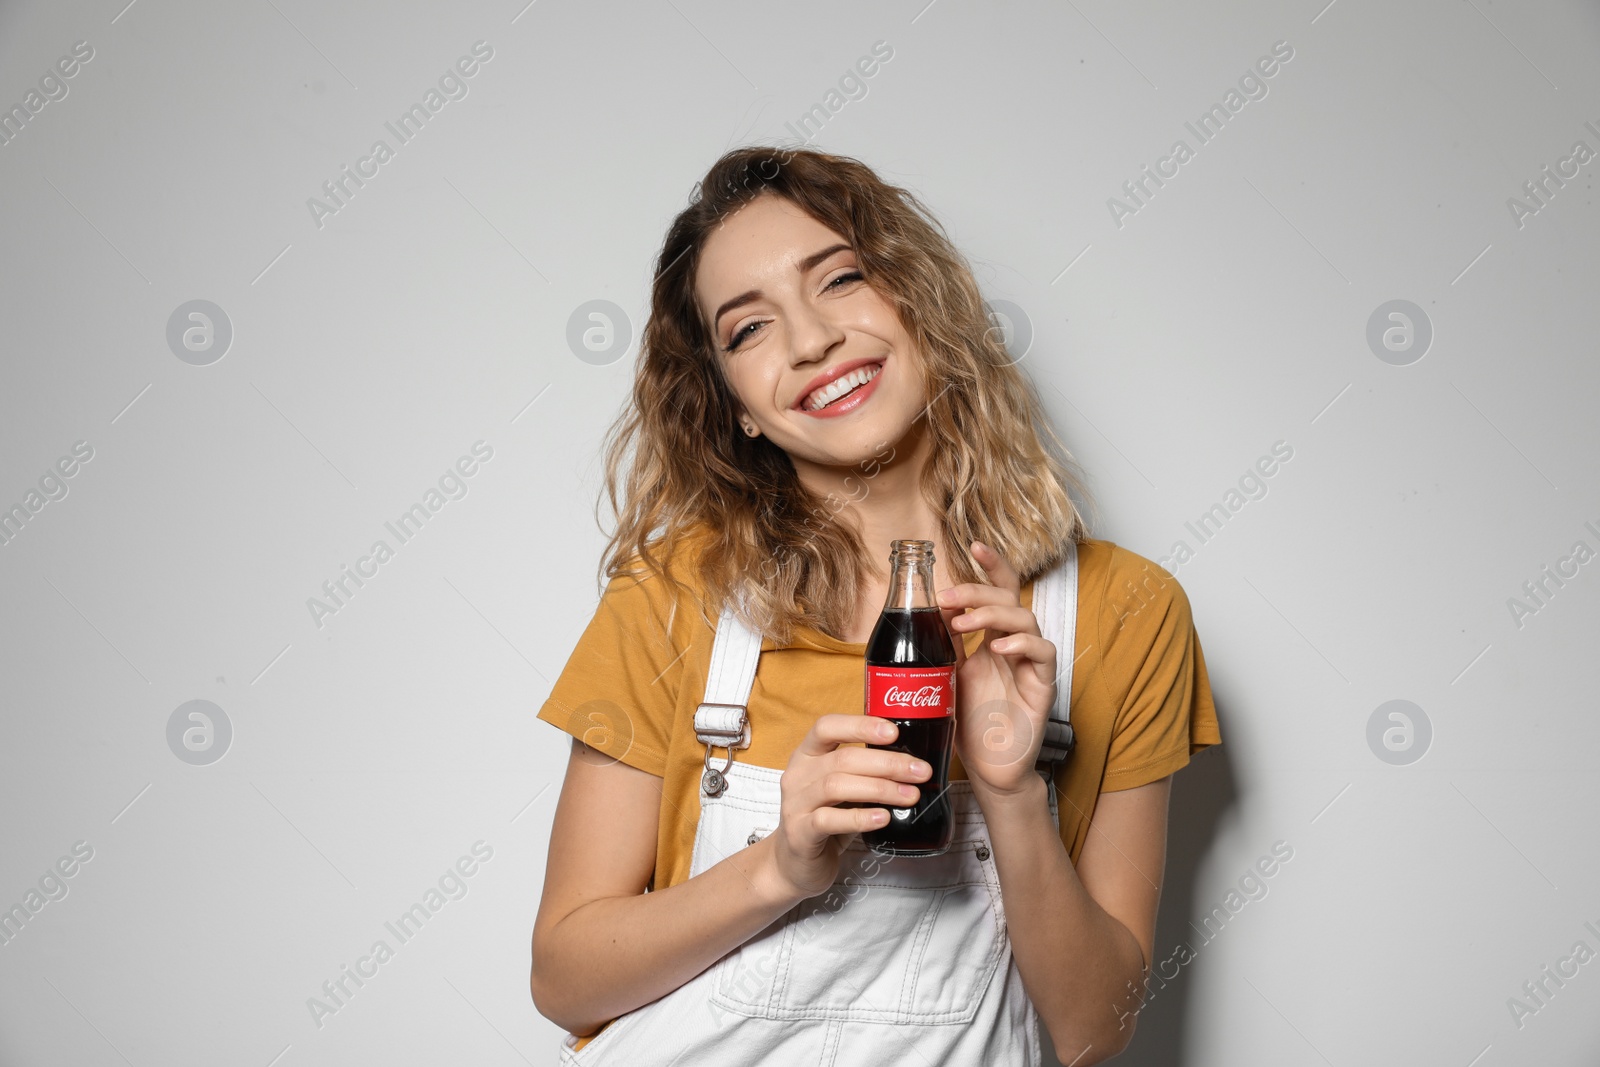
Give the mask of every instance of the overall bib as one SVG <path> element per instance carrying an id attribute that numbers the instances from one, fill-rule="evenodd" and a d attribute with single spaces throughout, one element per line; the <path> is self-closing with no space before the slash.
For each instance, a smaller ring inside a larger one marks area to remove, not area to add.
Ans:
<path id="1" fill-rule="evenodd" d="M 817 1067 L 1041 1064 L 1038 1020 L 1012 956 L 1000 887 L 983 814 L 966 779 L 948 783 L 956 830 L 949 852 L 937 857 L 879 857 L 853 836 L 842 856 L 838 879 L 829 891 L 805 900 L 679 988 L 614 1020 L 579 1051 L 571 1034 L 563 1038 L 562 1065 L 801 1065 Z M 695 716 L 696 737 L 707 746 L 690 877 L 775 830 L 780 816 L 780 769 L 735 763 L 734 751 L 749 745 L 752 718 L 746 706 L 760 655 L 761 638 L 725 608 L 716 631 L 704 699 Z M 1032 603 L 1042 634 L 1057 645 L 1059 677 L 1036 768 L 1047 777 L 1051 820 L 1059 827 L 1054 773 L 1071 751 L 1070 701 L 1078 587 L 1076 544 L 1069 544 L 1061 563 L 1035 580 Z M 716 746 L 728 750 L 723 767 L 711 766 Z"/>

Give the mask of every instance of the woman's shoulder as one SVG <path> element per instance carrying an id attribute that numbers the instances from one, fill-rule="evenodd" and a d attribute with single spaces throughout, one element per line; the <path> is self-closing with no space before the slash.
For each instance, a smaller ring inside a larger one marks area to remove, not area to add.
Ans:
<path id="1" fill-rule="evenodd" d="M 1080 569 L 1085 569 L 1119 578 L 1147 571 L 1159 571 L 1167 580 L 1174 580 L 1174 576 L 1157 562 L 1111 540 L 1091 537 L 1080 540 L 1077 544 Z"/>
<path id="2" fill-rule="evenodd" d="M 703 524 L 694 524 L 669 538 L 660 537 L 649 544 L 650 562 L 637 551 L 618 567 L 608 582 L 604 596 L 620 608 L 661 613 L 686 604 L 701 606 L 700 562 L 712 543 L 711 530 Z"/>
<path id="3" fill-rule="evenodd" d="M 1097 611 L 1103 634 L 1108 638 L 1142 622 L 1155 626 L 1175 617 L 1187 624 L 1190 611 L 1188 597 L 1176 576 L 1156 561 L 1110 540 L 1090 538 L 1078 542 L 1079 590 L 1080 606 Z"/>

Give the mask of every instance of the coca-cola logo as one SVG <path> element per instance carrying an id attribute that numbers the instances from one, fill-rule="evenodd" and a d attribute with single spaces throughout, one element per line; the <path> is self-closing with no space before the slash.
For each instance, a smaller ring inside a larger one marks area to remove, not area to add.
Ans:
<path id="1" fill-rule="evenodd" d="M 890 685 L 881 699 L 886 706 L 905 707 L 933 707 L 942 705 L 946 687 L 940 685 L 929 685 L 914 689 L 902 689 L 895 685 Z"/>

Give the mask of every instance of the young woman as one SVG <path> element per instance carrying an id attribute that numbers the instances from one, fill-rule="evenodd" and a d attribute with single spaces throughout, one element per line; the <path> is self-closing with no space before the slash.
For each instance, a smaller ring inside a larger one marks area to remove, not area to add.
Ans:
<path id="1" fill-rule="evenodd" d="M 563 1064 L 1040 1064 L 1042 1022 L 1062 1062 L 1083 1066 L 1116 1055 L 1131 1037 L 1151 954 L 1164 858 L 1170 775 L 1220 735 L 1188 600 L 1175 578 L 1142 557 L 1089 534 L 1068 490 L 1083 487 L 1030 386 L 994 333 L 968 265 L 919 201 L 851 158 L 755 146 L 720 158 L 670 228 L 658 260 L 631 405 L 611 430 L 606 489 L 619 523 L 606 555 L 603 599 L 538 716 L 573 735 L 532 942 L 531 994 L 539 1012 L 566 1029 Z M 891 541 L 931 541 L 939 606 L 958 650 L 955 752 L 948 768 L 957 839 L 944 857 L 875 859 L 858 834 L 884 825 L 887 808 L 913 804 L 930 769 L 884 747 L 894 728 L 863 712 L 864 646 L 885 602 Z M 1048 720 L 1069 713 L 1076 744 L 1066 753 Z"/>

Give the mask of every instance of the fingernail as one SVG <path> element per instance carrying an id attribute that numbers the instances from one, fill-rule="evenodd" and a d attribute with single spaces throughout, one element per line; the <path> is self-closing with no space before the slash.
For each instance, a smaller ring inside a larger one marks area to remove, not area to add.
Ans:
<path id="1" fill-rule="evenodd" d="M 878 736 L 887 739 L 891 738 L 895 735 L 896 729 L 894 725 L 890 723 L 883 723 L 878 725 L 877 732 Z"/>
<path id="2" fill-rule="evenodd" d="M 919 775 L 928 773 L 931 770 L 929 764 L 920 760 L 913 760 L 910 765 L 911 772 Z"/>
<path id="3" fill-rule="evenodd" d="M 953 596 L 952 590 L 945 589 L 947 590 L 942 590 L 937 594 L 937 598 L 940 603 L 949 604 Z"/>

